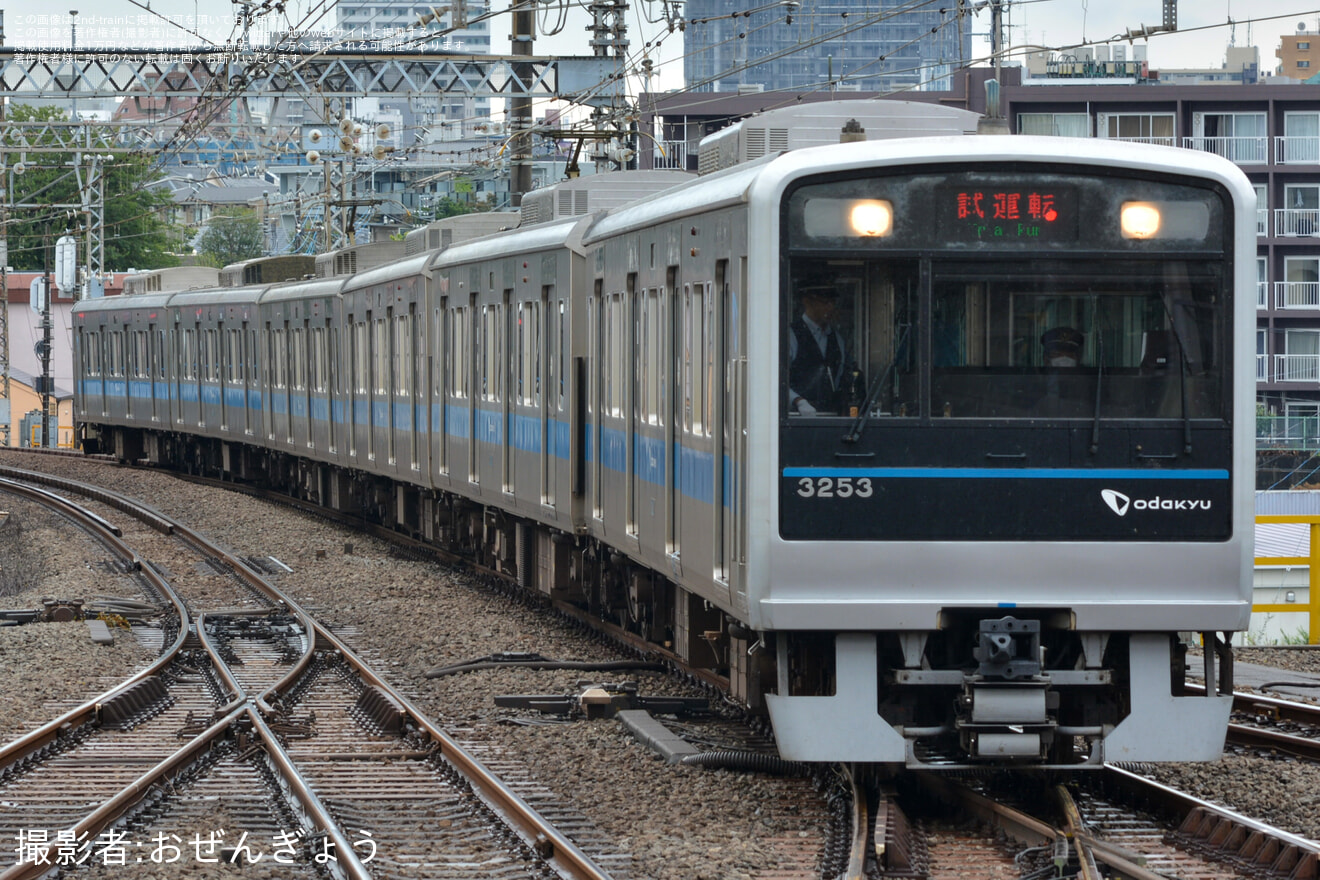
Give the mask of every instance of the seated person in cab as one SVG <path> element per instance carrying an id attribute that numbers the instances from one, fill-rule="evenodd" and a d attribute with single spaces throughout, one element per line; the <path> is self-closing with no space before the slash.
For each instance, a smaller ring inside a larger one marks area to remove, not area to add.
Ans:
<path id="1" fill-rule="evenodd" d="M 856 407 L 865 393 L 862 375 L 849 356 L 844 337 L 837 325 L 839 291 L 835 285 L 812 282 L 799 288 L 798 297 L 802 311 L 790 325 L 789 342 L 789 383 L 788 398 L 790 415 L 813 416 L 820 412 L 849 414 L 849 405 Z"/>
<path id="2" fill-rule="evenodd" d="M 1072 327 L 1060 326 L 1046 331 L 1041 337 L 1045 366 L 1053 368 L 1064 368 L 1080 366 L 1084 339 L 1084 335 Z"/>

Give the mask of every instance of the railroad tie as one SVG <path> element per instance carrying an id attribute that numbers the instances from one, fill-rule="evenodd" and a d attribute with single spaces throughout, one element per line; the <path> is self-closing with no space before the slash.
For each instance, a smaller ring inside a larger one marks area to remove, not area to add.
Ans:
<path id="1" fill-rule="evenodd" d="M 135 683 L 128 688 L 112 696 L 98 707 L 98 716 L 104 729 L 129 729 L 150 718 L 172 705 L 174 701 L 162 679 L 157 676 L 150 676 Z"/>

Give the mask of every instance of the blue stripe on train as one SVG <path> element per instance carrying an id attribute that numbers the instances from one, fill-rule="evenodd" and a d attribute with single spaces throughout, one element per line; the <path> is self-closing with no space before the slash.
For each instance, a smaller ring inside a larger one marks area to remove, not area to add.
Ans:
<path id="1" fill-rule="evenodd" d="M 945 467 L 865 468 L 817 467 L 789 467 L 783 469 L 783 477 L 867 477 L 879 479 L 1039 479 L 1142 480 L 1228 480 L 1229 472 L 1225 469 L 1188 469 L 1184 470 L 1045 468 L 951 468 Z"/>

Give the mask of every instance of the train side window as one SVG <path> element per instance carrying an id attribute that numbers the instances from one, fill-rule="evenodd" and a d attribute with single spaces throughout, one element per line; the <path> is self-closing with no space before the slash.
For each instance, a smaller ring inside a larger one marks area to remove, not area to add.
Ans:
<path id="1" fill-rule="evenodd" d="M 374 321 L 373 345 L 371 364 L 373 380 L 372 385 L 375 394 L 383 397 L 390 392 L 388 371 L 390 362 L 389 325 L 385 318 L 379 318 Z"/>
<path id="2" fill-rule="evenodd" d="M 220 361 L 219 338 L 219 330 L 212 328 L 207 330 L 209 346 L 209 355 L 207 367 L 209 375 L 209 380 L 214 382 L 220 380 Z"/>
<path id="3" fill-rule="evenodd" d="M 394 375 L 394 393 L 405 397 L 411 394 L 410 382 L 412 358 L 410 315 L 400 315 L 395 318 L 392 362 Z"/>
<path id="4" fill-rule="evenodd" d="M 565 408 L 566 393 L 565 374 L 567 367 L 567 352 L 564 345 L 566 330 L 566 308 L 564 300 L 560 300 L 558 304 L 557 329 L 556 335 L 558 356 L 560 360 L 558 370 L 558 400 L 557 409 L 562 412 Z"/>
<path id="5" fill-rule="evenodd" d="M 692 284 L 684 284 L 680 307 L 682 311 L 680 320 L 682 352 L 682 405 L 683 421 L 682 428 L 685 433 L 692 433 L 694 428 L 694 368 L 699 361 L 696 357 L 693 337 L 694 329 L 694 293 Z"/>

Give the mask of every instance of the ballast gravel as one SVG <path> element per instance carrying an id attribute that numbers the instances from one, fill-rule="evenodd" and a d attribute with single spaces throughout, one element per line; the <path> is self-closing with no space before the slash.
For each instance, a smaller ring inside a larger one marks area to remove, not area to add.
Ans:
<path id="1" fill-rule="evenodd" d="M 20 456 L 0 452 L 5 464 L 83 479 L 141 498 L 247 556 L 270 557 L 293 570 L 273 578 L 322 619 L 342 627 L 339 633 L 457 738 L 486 752 L 526 761 L 539 782 L 589 817 L 603 835 L 632 857 L 632 877 L 662 880 L 780 877 L 792 848 L 825 838 L 825 810 L 809 781 L 664 765 L 611 719 L 556 724 L 492 705 L 495 694 L 578 692 L 582 673 L 507 668 L 426 680 L 425 671 L 503 651 L 534 651 L 556 659 L 597 659 L 617 652 L 555 618 L 478 584 L 468 574 L 405 558 L 380 541 L 279 507 L 178 481 L 167 474 L 124 470 L 70 458 Z M 131 639 L 117 638 L 114 648 L 91 647 L 77 623 L 0 628 L 0 740 L 8 740 L 54 716 L 51 701 L 84 699 L 98 690 L 95 681 L 121 679 L 147 660 Z M 1145 765 L 1144 772 L 1170 785 L 1311 839 L 1320 839 L 1320 767 L 1293 759 L 1231 754 L 1212 764 Z M 122 578 L 110 579 L 98 565 L 105 555 L 89 541 L 51 532 L 39 546 L 46 565 L 39 583 L 13 599 L 0 599 L 0 609 L 52 595 L 110 593 L 126 588 Z M 1320 650 L 1249 648 L 1237 654 L 1245 662 L 1320 673 Z M 664 675 L 631 672 L 597 678 L 638 680 L 642 694 L 700 694 Z"/>
<path id="2" fill-rule="evenodd" d="M 473 576 L 432 563 L 406 559 L 382 541 L 245 496 L 188 484 L 163 473 L 129 471 L 72 458 L 0 454 L 7 465 L 85 480 L 145 501 L 243 555 L 278 560 L 272 580 L 332 627 L 452 735 L 479 753 L 528 766 L 538 782 L 589 819 L 614 851 L 631 854 L 631 868 L 621 876 L 662 880 L 749 880 L 760 877 L 789 878 L 781 869 L 802 862 L 791 854 L 825 840 L 826 807 L 810 780 L 666 765 L 612 719 L 548 724 L 546 717 L 494 707 L 494 695 L 527 693 L 574 694 L 586 681 L 638 681 L 640 694 L 700 696 L 704 693 L 666 675 L 645 672 L 595 673 L 498 669 L 427 680 L 426 671 L 499 652 L 530 651 L 565 660 L 631 659 L 560 619 L 478 583 Z M 45 624 L 55 635 L 46 639 L 30 626 L 0 628 L 0 741 L 6 741 L 52 718 L 51 696 L 84 699 L 100 691 L 80 685 L 94 674 L 123 678 L 137 666 L 111 665 L 108 654 L 94 652 L 75 624 Z M 103 579 L 97 566 L 107 555 L 88 539 L 46 542 L 40 553 L 66 557 L 57 567 L 85 574 L 86 579 L 45 580 L 13 601 L 88 592 Z M 11 701 L 16 689 L 31 695 Z M 115 649 L 133 641 L 117 637 Z M 719 746 L 719 725 L 711 733 Z"/>

